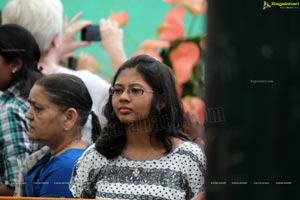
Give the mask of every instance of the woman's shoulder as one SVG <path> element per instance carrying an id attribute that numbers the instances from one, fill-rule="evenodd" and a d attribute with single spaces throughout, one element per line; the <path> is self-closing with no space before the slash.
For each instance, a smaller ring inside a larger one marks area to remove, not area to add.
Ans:
<path id="1" fill-rule="evenodd" d="M 23 112 L 26 112 L 29 107 L 28 103 L 22 98 L 15 97 L 17 98 L 8 99 L 10 100 L 6 101 L 5 106 L 6 110 L 19 110 Z"/>
<path id="2" fill-rule="evenodd" d="M 82 156 L 88 156 L 93 155 L 91 156 L 99 154 L 100 157 L 101 153 L 100 155 L 98 152 L 95 147 L 95 146 L 94 142 L 93 144 L 89 145 L 83 153 Z"/>
<path id="3" fill-rule="evenodd" d="M 205 155 L 201 148 L 196 144 L 192 142 L 188 141 L 182 141 L 182 143 L 173 151 L 176 152 L 178 154 L 191 157 L 198 157 L 198 159 L 203 160 L 205 163 Z"/>
<path id="4" fill-rule="evenodd" d="M 181 151 L 186 151 L 194 153 L 203 153 L 201 148 L 196 144 L 190 141 L 186 140 L 184 140 L 180 138 L 173 137 L 172 139 L 173 147 L 173 152 L 180 150 Z"/>
<path id="5" fill-rule="evenodd" d="M 13 94 L 11 94 L 5 93 L 1 95 L 0 100 L 0 112 L 2 113 L 1 118 L 2 120 L 8 118 L 12 120 L 18 118 L 24 119 L 25 118 L 25 114 L 29 107 L 29 105 L 24 98 L 16 96 Z"/>
<path id="6" fill-rule="evenodd" d="M 205 173 L 206 165 L 206 157 L 204 153 L 200 147 L 194 143 L 190 141 L 183 141 L 173 152 L 173 159 L 177 160 L 178 161 L 185 161 L 183 162 L 178 162 L 181 163 L 186 163 L 184 164 L 185 166 L 188 162 L 190 167 L 193 166 L 200 170 L 203 173 Z"/>
<path id="7" fill-rule="evenodd" d="M 73 168 L 78 158 L 83 154 L 84 150 L 85 149 L 69 149 L 61 154 L 56 156 L 52 158 L 49 164 L 50 165 L 56 166 L 57 168 L 62 169 L 69 168 Z"/>
<path id="8" fill-rule="evenodd" d="M 85 149 L 79 149 L 73 148 L 75 149 L 71 148 L 73 149 L 69 149 L 57 156 L 54 158 L 57 158 L 64 161 L 64 160 L 68 159 L 69 160 L 73 160 L 75 161 L 84 153 Z"/>
<path id="9" fill-rule="evenodd" d="M 107 160 L 102 154 L 101 154 L 96 150 L 95 145 L 96 144 L 92 144 L 86 149 L 80 157 L 77 162 L 89 164 L 93 164 L 97 165 L 101 163 L 102 164 L 108 161 Z M 100 161 L 102 162 L 99 162 Z"/>
<path id="10" fill-rule="evenodd" d="M 25 98 L 24 98 L 20 95 L 21 93 L 20 89 L 17 87 L 15 86 L 8 89 L 8 90 L 0 94 L 0 103 L 1 107 L 7 109 L 5 110 L 14 109 L 12 110 L 16 109 L 27 110 L 29 106 Z"/>

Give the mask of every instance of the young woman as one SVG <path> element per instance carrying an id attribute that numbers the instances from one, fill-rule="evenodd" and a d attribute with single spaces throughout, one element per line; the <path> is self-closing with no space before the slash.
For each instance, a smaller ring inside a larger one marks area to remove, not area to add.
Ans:
<path id="1" fill-rule="evenodd" d="M 90 115 L 92 116 L 92 135 L 94 139 L 98 136 L 101 129 L 98 118 L 95 113 L 91 110 L 93 102 L 87 88 L 82 80 L 74 75 L 62 74 L 52 74 L 44 77 L 38 80 L 32 88 L 28 99 L 30 107 L 26 114 L 26 118 L 30 121 L 29 138 L 39 142 L 48 146 L 50 149 L 27 173 L 24 177 L 25 188 L 23 196 L 52 197 L 73 197 L 69 189 L 69 182 L 71 178 L 72 170 L 76 160 L 83 152 L 88 145 L 82 139 L 81 130 Z"/>
<path id="2" fill-rule="evenodd" d="M 102 132 L 95 145 L 90 146 L 78 161 L 75 167 L 70 185 L 70 189 L 75 197 L 95 198 L 128 199 L 192 199 L 204 190 L 205 156 L 198 146 L 186 140 L 186 136 L 182 133 L 183 127 L 183 113 L 181 101 L 176 91 L 174 78 L 168 67 L 157 60 L 145 55 L 141 55 L 130 59 L 123 64 L 117 72 L 113 80 L 109 99 L 104 112 L 108 120 L 108 126 Z"/>
<path id="3" fill-rule="evenodd" d="M 22 164 L 25 158 L 38 149 L 40 145 L 29 140 L 28 137 L 28 122 L 25 117 L 25 114 L 28 108 L 28 104 L 26 102 L 30 90 L 36 80 L 42 76 L 37 65 L 40 58 L 40 52 L 38 46 L 33 37 L 27 30 L 19 26 L 7 24 L 0 26 L 0 196 L 13 194 L 17 175 Z"/>

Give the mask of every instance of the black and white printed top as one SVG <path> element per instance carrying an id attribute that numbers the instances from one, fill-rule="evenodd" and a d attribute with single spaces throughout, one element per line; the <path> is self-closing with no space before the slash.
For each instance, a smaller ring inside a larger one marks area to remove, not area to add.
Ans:
<path id="1" fill-rule="evenodd" d="M 172 152 L 157 159 L 141 161 L 129 159 L 123 156 L 119 156 L 115 159 L 111 160 L 107 159 L 96 150 L 94 145 L 90 146 L 78 160 L 75 166 L 70 184 L 70 189 L 74 197 L 89 198 L 133 199 L 162 200 L 179 200 L 190 199 L 200 192 L 204 191 L 204 176 L 206 165 L 205 155 L 199 147 L 191 142 L 185 141 Z"/>

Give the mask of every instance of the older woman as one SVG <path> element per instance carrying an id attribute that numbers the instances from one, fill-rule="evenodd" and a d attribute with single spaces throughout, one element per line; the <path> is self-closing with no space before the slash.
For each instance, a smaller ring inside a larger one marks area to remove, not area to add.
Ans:
<path id="1" fill-rule="evenodd" d="M 98 118 L 92 109 L 92 99 L 87 88 L 82 80 L 74 75 L 62 74 L 52 74 L 44 77 L 38 80 L 32 88 L 28 99 L 30 107 L 26 114 L 26 118 L 30 120 L 30 129 L 29 138 L 39 142 L 48 146 L 50 149 L 28 172 L 24 177 L 25 188 L 23 196 L 54 197 L 73 197 L 68 187 L 74 165 L 76 160 L 83 152 L 87 146 L 86 142 L 82 140 L 81 130 L 90 115 L 92 116 L 92 138 L 97 138 L 101 129 Z"/>

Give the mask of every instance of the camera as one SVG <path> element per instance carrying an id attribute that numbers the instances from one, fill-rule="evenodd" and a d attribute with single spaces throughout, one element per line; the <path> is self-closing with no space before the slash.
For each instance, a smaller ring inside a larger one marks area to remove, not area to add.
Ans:
<path id="1" fill-rule="evenodd" d="M 78 59 L 74 57 L 69 57 L 67 61 L 67 66 L 69 69 L 76 70 L 77 64 Z"/>
<path id="2" fill-rule="evenodd" d="M 99 26 L 97 25 L 93 25 L 86 27 L 83 29 L 82 28 L 81 35 L 81 40 L 84 41 L 101 41 L 101 37 L 99 29 Z"/>

